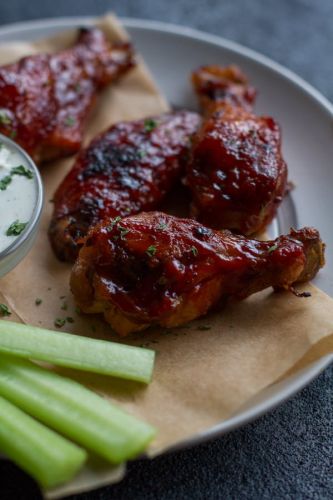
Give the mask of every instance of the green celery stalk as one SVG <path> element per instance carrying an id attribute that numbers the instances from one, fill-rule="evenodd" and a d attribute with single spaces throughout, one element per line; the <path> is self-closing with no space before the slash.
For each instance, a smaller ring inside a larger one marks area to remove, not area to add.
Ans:
<path id="1" fill-rule="evenodd" d="M 4 454 L 32 476 L 45 489 L 51 488 L 61 484 L 71 479 L 78 471 L 82 466 L 87 456 L 86 452 L 82 449 L 43 425 L 6 400 L 0 397 L 0 449 Z"/>
<path id="2" fill-rule="evenodd" d="M 5 355 L 0 355 L 0 394 L 37 419 L 86 448 L 114 463 L 119 463 L 135 456 L 143 451 L 155 434 L 153 427 L 128 414 L 105 399 L 78 383 L 39 366 L 29 361 Z"/>
<path id="3" fill-rule="evenodd" d="M 122 378 L 147 383 L 151 380 L 154 364 L 155 353 L 151 350 L 117 343 L 89 338 L 61 332 L 56 332 L 28 325 L 8 321 L 0 320 L 0 352 L 17 355 L 21 357 L 50 362 L 54 364 Z"/>

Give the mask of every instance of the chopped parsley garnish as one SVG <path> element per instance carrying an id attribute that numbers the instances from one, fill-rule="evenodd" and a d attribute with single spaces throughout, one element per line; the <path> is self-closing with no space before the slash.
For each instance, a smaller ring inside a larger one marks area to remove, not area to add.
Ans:
<path id="1" fill-rule="evenodd" d="M 278 245 L 274 244 L 276 245 L 272 245 L 270 248 L 269 246 L 268 253 L 272 253 L 274 251 L 278 248 Z"/>
<path id="2" fill-rule="evenodd" d="M 11 311 L 9 310 L 8 306 L 2 303 L 0 303 L 0 315 L 4 317 L 5 316 L 9 316 L 11 315 Z"/>
<path id="3" fill-rule="evenodd" d="M 207 325 L 199 325 L 197 328 L 197 330 L 204 331 L 206 331 L 211 329 L 211 326 Z"/>
<path id="4" fill-rule="evenodd" d="M 12 182 L 12 179 L 11 175 L 7 175 L 1 179 L 0 182 L 0 190 L 3 191 L 6 189 L 8 185 Z"/>
<path id="5" fill-rule="evenodd" d="M 199 255 L 197 254 L 199 253 L 197 248 L 193 246 L 192 245 L 191 250 L 192 254 L 195 256 Z"/>
<path id="6" fill-rule="evenodd" d="M 67 323 L 74 323 L 74 318 L 70 316 L 65 317 L 67 318 L 56 318 L 54 322 L 54 324 L 57 328 L 61 328 L 62 327 Z"/>
<path id="7" fill-rule="evenodd" d="M 121 216 L 116 216 L 106 228 L 108 231 L 112 231 L 112 230 L 117 223 L 121 220 Z"/>
<path id="8" fill-rule="evenodd" d="M 29 169 L 23 166 L 24 165 L 20 165 L 12 168 L 9 175 L 7 175 L 0 180 L 0 190 L 2 191 L 6 190 L 7 186 L 12 182 L 12 178 L 14 175 L 18 175 L 27 177 L 28 179 L 32 179 L 33 177 L 33 172 Z"/>
<path id="9" fill-rule="evenodd" d="M 60 328 L 64 326 L 66 322 L 66 319 L 60 318 L 56 318 L 54 322 L 54 326 L 58 328 Z"/>
<path id="10" fill-rule="evenodd" d="M 10 225 L 6 232 L 6 235 L 9 236 L 16 236 L 20 235 L 27 225 L 29 223 L 25 222 L 19 222 L 19 220 L 16 220 Z"/>
<path id="11" fill-rule="evenodd" d="M 82 311 L 81 310 L 78 306 L 75 308 L 75 312 L 79 315 L 80 315 Z"/>
<path id="12" fill-rule="evenodd" d="M 68 306 L 66 302 L 64 302 L 61 307 L 61 311 L 62 310 L 66 311 L 68 308 Z"/>
<path id="13" fill-rule="evenodd" d="M 76 122 L 75 118 L 71 116 L 67 116 L 64 121 L 64 125 L 67 127 L 72 127 Z"/>
<path id="14" fill-rule="evenodd" d="M 151 245 L 147 248 L 146 253 L 149 257 L 153 257 L 156 253 L 157 249 L 156 247 L 157 246 Z"/>
<path id="15" fill-rule="evenodd" d="M 145 131 L 147 132 L 151 132 L 157 125 L 156 121 L 155 121 L 152 119 L 146 119 L 144 122 Z"/>
<path id="16" fill-rule="evenodd" d="M 17 131 L 16 130 L 12 130 L 9 135 L 9 136 L 11 139 L 15 139 L 17 135 Z"/>
<path id="17" fill-rule="evenodd" d="M 162 222 L 158 224 L 157 227 L 158 230 L 163 230 L 167 228 L 167 224 Z"/>
<path id="18" fill-rule="evenodd" d="M 124 228 L 126 227 L 118 226 L 118 228 L 120 232 L 120 238 L 123 239 L 125 238 L 126 234 L 130 233 L 129 232 L 129 229 Z"/>
<path id="19" fill-rule="evenodd" d="M 141 159 L 145 157 L 146 156 L 146 152 L 142 150 L 139 150 L 137 154 L 138 154 L 139 158 L 141 158 Z"/>
<path id="20" fill-rule="evenodd" d="M 7 125 L 11 123 L 11 119 L 7 111 L 5 110 L 0 110 L 0 123 L 4 125 Z"/>
<path id="21" fill-rule="evenodd" d="M 38 306 L 42 303 L 42 299 L 40 298 L 36 298 L 35 301 L 35 305 Z"/>
<path id="22" fill-rule="evenodd" d="M 11 175 L 18 175 L 27 177 L 28 179 L 32 179 L 33 177 L 33 172 L 29 169 L 23 166 L 24 165 L 18 165 L 20 166 L 14 167 L 11 170 Z"/>

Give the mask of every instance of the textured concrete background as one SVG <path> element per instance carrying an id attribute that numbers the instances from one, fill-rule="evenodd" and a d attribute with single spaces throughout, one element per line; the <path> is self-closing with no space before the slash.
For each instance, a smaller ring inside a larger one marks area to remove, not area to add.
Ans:
<path id="1" fill-rule="evenodd" d="M 128 475 L 120 484 L 85 495 L 70 498 L 77 500 L 148 499 L 254 499 L 317 499 L 323 500 L 333 498 L 332 453 L 333 449 L 332 428 L 332 367 L 292 400 L 258 421 L 219 439 L 186 451 L 149 461 L 141 461 L 129 465 Z M 122 16 L 153 19 L 187 25 L 237 41 L 265 54 L 290 68 L 310 82 L 333 101 L 333 0 L 207 0 L 203 3 L 192 0 L 165 1 L 151 0 L 57 0 L 52 2 L 44 0 L 1 0 L 0 5 L 0 24 L 31 19 L 71 15 L 98 15 L 111 10 Z M 0 500 L 40 499 L 36 486 L 30 479 L 8 462 L 1 462 L 0 467 Z"/>

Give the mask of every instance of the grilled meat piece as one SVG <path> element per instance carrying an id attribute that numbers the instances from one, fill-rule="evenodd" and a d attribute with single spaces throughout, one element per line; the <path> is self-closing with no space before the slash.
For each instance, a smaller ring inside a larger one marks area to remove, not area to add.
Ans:
<path id="1" fill-rule="evenodd" d="M 54 54 L 40 54 L 24 57 L 16 63 L 0 66 L 0 132 L 12 138 L 18 143 L 39 163 L 72 154 L 79 150 L 82 140 L 82 134 L 87 116 L 94 102 L 97 92 L 127 72 L 134 64 L 133 51 L 129 43 L 111 44 L 101 30 L 94 28 L 81 28 L 76 43 L 70 48 Z"/>
<path id="2" fill-rule="evenodd" d="M 185 183 L 191 190 L 193 201 L 191 209 L 192 215 L 206 225 L 218 229 L 224 228 L 247 235 L 260 232 L 271 222 L 286 191 L 287 179 L 287 167 L 281 152 L 281 134 L 279 126 L 271 117 L 257 116 L 250 111 L 255 95 L 254 90 L 248 86 L 246 78 L 235 68 L 219 68 L 214 66 L 201 68 L 193 74 L 193 83 L 205 112 L 205 120 L 194 138 L 192 152 L 186 175 Z"/>
<path id="3" fill-rule="evenodd" d="M 107 217 L 124 216 L 157 207 L 183 172 L 190 144 L 189 139 L 198 127 L 200 118 L 195 112 L 178 111 L 163 114 L 156 117 L 129 122 L 117 123 L 95 139 L 78 157 L 76 163 L 60 185 L 54 197 L 54 211 L 49 231 L 52 246 L 57 256 L 62 260 L 75 260 L 79 249 L 81 238 L 86 235 L 89 227 Z"/>
<path id="4" fill-rule="evenodd" d="M 292 289 L 293 284 L 310 280 L 324 264 L 324 246 L 316 229 L 305 228 L 280 237 L 273 241 L 258 241 L 235 235 L 228 231 L 214 231 L 193 220 L 180 218 L 157 212 L 150 212 L 120 219 L 109 219 L 91 229 L 72 271 L 71 278 L 71 289 L 81 310 L 87 313 L 102 313 L 115 331 L 121 335 L 145 329 L 151 325 L 174 327 L 204 315 L 214 306 L 220 305 L 228 299 L 239 300 L 268 287 Z"/>
<path id="5" fill-rule="evenodd" d="M 192 74 L 192 83 L 202 109 L 206 113 L 210 113 L 217 103 L 227 104 L 240 107 L 249 111 L 252 111 L 256 96 L 256 89 L 250 85 L 246 77 L 237 66 L 234 65 L 223 67 L 216 65 L 202 66 Z"/>

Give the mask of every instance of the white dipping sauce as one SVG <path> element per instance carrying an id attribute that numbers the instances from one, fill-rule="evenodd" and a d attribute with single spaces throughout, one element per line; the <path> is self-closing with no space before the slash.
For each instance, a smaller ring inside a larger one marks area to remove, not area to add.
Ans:
<path id="1" fill-rule="evenodd" d="M 9 246 L 19 235 L 7 235 L 6 233 L 11 225 L 17 221 L 16 230 L 13 231 L 23 233 L 22 225 L 29 222 L 33 213 L 37 197 L 35 176 L 24 156 L 9 147 L 0 141 L 0 186 L 4 189 L 0 190 L 0 252 Z M 26 175 L 13 174 L 13 168 L 23 166 L 27 171 L 32 173 L 31 178 Z M 7 183 L 9 175 L 11 182 Z"/>

